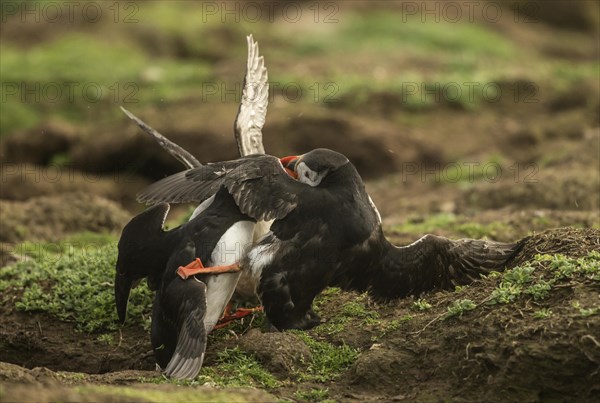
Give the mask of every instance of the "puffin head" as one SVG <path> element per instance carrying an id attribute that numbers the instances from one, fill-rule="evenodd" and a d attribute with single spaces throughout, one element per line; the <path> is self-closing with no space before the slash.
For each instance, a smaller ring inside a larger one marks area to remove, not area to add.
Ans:
<path id="1" fill-rule="evenodd" d="M 288 174 L 299 181 L 313 187 L 318 186 L 326 176 L 349 163 L 348 158 L 337 152 L 323 148 L 319 148 L 299 156 L 290 156 L 279 159 Z"/>

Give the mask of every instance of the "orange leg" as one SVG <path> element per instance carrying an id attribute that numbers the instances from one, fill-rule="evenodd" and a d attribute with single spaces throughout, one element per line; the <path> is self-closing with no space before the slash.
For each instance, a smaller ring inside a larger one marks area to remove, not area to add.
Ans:
<path id="1" fill-rule="evenodd" d="M 201 274 L 217 274 L 226 273 L 237 272 L 241 270 L 240 266 L 236 263 L 230 265 L 224 266 L 220 266 L 204 267 L 204 266 L 199 258 L 197 258 L 189 264 L 185 266 L 180 266 L 177 271 L 177 273 L 182 279 L 186 280 L 190 276 Z"/>
<path id="2" fill-rule="evenodd" d="M 213 329 L 219 329 L 224 327 L 234 320 L 239 319 L 254 313 L 263 311 L 263 307 L 261 306 L 254 308 L 239 308 L 232 314 L 224 314 L 222 318 L 220 319 L 218 323 Z"/>

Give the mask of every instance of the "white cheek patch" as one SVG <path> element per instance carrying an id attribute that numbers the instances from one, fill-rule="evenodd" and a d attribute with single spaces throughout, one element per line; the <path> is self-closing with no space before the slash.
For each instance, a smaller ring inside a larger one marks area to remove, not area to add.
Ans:
<path id="1" fill-rule="evenodd" d="M 327 175 L 328 171 L 321 172 L 319 173 L 310 169 L 304 162 L 300 162 L 296 168 L 296 172 L 298 175 L 298 181 L 299 181 L 310 186 L 315 187 L 319 185 L 324 177 Z"/>

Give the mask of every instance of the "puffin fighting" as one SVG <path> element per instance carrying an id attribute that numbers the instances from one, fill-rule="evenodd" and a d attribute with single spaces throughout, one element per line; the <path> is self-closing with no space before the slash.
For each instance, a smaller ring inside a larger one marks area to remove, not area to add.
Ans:
<path id="1" fill-rule="evenodd" d="M 153 206 L 130 221 L 121 236 L 115 281 L 115 298 L 120 321 L 124 322 L 129 290 L 140 279 L 146 277 L 151 288 L 156 291 L 152 321 L 152 342 L 157 362 L 167 375 L 176 378 L 194 378 L 202 366 L 207 335 L 216 325 L 239 282 L 247 282 L 261 300 L 270 330 L 309 329 L 319 324 L 321 320 L 312 308 L 313 299 L 327 287 L 336 286 L 346 290 L 366 291 L 376 300 L 386 300 L 467 284 L 490 271 L 501 271 L 523 244 L 468 239 L 454 240 L 427 234 L 406 247 L 393 246 L 384 236 L 380 215 L 355 167 L 347 157 L 333 150 L 316 149 L 297 156 L 280 158 L 264 154 L 261 130 L 265 120 L 268 88 L 266 69 L 255 42 L 248 36 L 249 51 L 243 98 L 234 127 L 241 159 L 204 164 L 127 111 L 127 115 L 188 169 L 158 181 L 137 195 L 139 201 Z M 199 203 L 189 222 L 171 231 L 162 230 L 171 203 Z"/>

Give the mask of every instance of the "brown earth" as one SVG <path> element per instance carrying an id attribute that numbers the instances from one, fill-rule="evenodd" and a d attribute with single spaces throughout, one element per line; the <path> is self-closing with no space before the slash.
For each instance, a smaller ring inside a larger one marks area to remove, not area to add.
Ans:
<path id="1" fill-rule="evenodd" d="M 458 292 L 434 292 L 423 295 L 434 308 L 423 312 L 415 312 L 412 298 L 384 304 L 370 303 L 383 319 L 410 317 L 396 328 L 383 333 L 374 325 L 356 326 L 334 336 L 311 334 L 336 344 L 342 342 L 362 351 L 357 360 L 341 379 L 323 384 L 310 382 L 281 387 L 270 392 L 281 398 L 293 398 L 297 388 L 327 387 L 332 398 L 348 401 L 377 400 L 397 400 L 526 401 L 574 399 L 589 402 L 599 390 L 600 345 L 597 339 L 600 329 L 599 317 L 578 315 L 573 306 L 597 307 L 600 288 L 596 280 L 585 279 L 578 281 L 563 281 L 545 300 L 521 299 L 511 306 L 486 305 L 484 299 L 498 283 L 478 281 Z M 9 400 L 30 399 L 46 401 L 81 397 L 77 389 L 66 389 L 64 385 L 139 385 L 140 378 L 153 378 L 157 373 L 151 371 L 154 365 L 147 333 L 141 329 L 124 328 L 115 335 L 116 345 L 109 346 L 92 335 L 74 332 L 72 326 L 42 315 L 17 312 L 8 305 L 2 308 L 2 329 L 0 337 L 4 360 L 18 365 L 0 364 L 0 378 L 4 383 L 4 392 Z M 311 353 L 293 333 L 263 333 L 254 328 L 239 339 L 233 338 L 213 344 L 205 365 L 213 365 L 215 353 L 225 347 L 238 346 L 256 356 L 261 363 L 280 379 L 285 379 L 304 366 Z M 600 230 L 558 229 L 544 232 L 531 238 L 512 264 L 518 264 L 531 260 L 537 253 L 562 253 L 576 258 L 600 249 Z M 342 293 L 319 306 L 325 324 L 334 319 L 344 303 L 358 298 L 355 293 Z M 462 316 L 444 320 L 445 307 L 458 297 L 473 299 L 478 307 Z M 551 309 L 553 316 L 532 320 L 532 313 L 541 308 Z M 103 399 L 115 392 L 109 388 L 91 396 Z M 270 398 L 257 392 L 246 398 Z M 172 385 L 161 385 L 167 392 Z M 27 389 L 22 384 L 35 385 Z"/>

